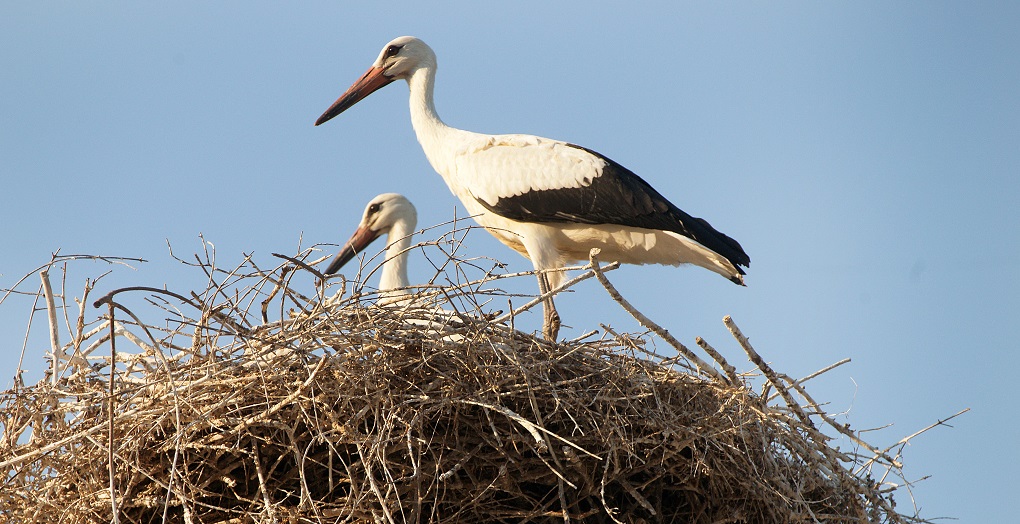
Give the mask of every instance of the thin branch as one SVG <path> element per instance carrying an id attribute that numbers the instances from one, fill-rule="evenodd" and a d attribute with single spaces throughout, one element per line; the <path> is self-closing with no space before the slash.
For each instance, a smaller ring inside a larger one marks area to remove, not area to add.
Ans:
<path id="1" fill-rule="evenodd" d="M 299 267 L 308 271 L 321 281 L 328 278 L 315 268 L 301 260 L 289 256 L 276 253 L 272 253 L 272 256 L 286 260 Z M 281 280 L 285 273 L 280 276 Z"/>
<path id="2" fill-rule="evenodd" d="M 643 326 L 653 332 L 672 346 L 681 354 L 697 366 L 700 370 L 714 378 L 723 382 L 727 381 L 726 377 L 691 351 L 674 337 L 666 330 L 651 320 L 631 305 L 616 289 L 604 275 L 597 258 L 600 250 L 596 248 L 590 251 L 590 265 L 596 277 L 614 300 L 619 304 Z"/>
<path id="3" fill-rule="evenodd" d="M 588 265 L 580 268 L 588 271 L 562 283 L 555 288 L 547 292 L 536 297 L 524 305 L 501 316 L 492 321 L 494 323 L 503 323 L 549 298 L 575 285 L 596 275 L 592 266 Z M 613 262 L 605 267 L 602 271 L 610 271 L 620 268 L 619 262 Z M 543 271 L 528 271 L 506 276 L 513 276 L 533 274 L 539 274 Z M 563 268 L 556 270 L 547 270 L 550 271 L 565 271 L 573 268 Z"/>
<path id="4" fill-rule="evenodd" d="M 851 358 L 845 358 L 837 362 L 823 368 L 797 380 L 793 383 L 800 385 L 803 384 L 812 379 L 845 364 L 851 362 Z M 777 392 L 769 396 L 767 400 L 770 401 L 774 400 L 780 394 Z"/>
<path id="5" fill-rule="evenodd" d="M 113 524 L 119 524 L 119 514 L 117 504 L 114 447 L 116 427 L 114 423 L 115 417 L 115 405 L 116 353 L 115 312 L 115 304 L 111 299 L 108 303 L 108 312 L 110 320 L 110 351 L 111 355 L 109 385 L 108 393 L 109 397 L 108 463 L 110 498 L 112 509 Z"/>
<path id="6" fill-rule="evenodd" d="M 965 413 L 970 411 L 971 408 L 965 408 L 950 416 L 944 419 L 940 419 L 926 427 L 919 430 L 914 433 L 903 438 L 883 450 L 879 453 L 876 453 L 874 457 L 870 459 L 860 468 L 863 469 L 874 463 L 877 458 L 885 455 L 894 448 L 905 445 L 912 439 L 936 427 L 944 425 L 951 420 Z"/>
<path id="7" fill-rule="evenodd" d="M 48 316 L 52 360 L 51 383 L 56 386 L 61 372 L 61 366 L 64 355 L 60 344 L 55 303 L 51 284 L 49 278 L 49 273 L 48 268 L 40 271 L 42 285 Z"/>
<path id="8" fill-rule="evenodd" d="M 717 362 L 721 366 L 729 380 L 729 383 L 736 386 L 741 384 L 740 378 L 737 374 L 735 367 L 729 364 L 721 354 L 712 347 L 712 346 L 700 336 L 695 339 L 697 344 Z"/>
<path id="9" fill-rule="evenodd" d="M 763 372 L 768 380 L 779 392 L 790 409 L 800 418 L 802 422 L 814 430 L 814 423 L 803 409 L 789 393 L 788 389 L 784 385 L 775 372 L 753 348 L 750 344 L 748 340 L 734 323 L 731 317 L 728 315 L 723 318 L 724 325 L 726 326 L 753 363 Z"/>

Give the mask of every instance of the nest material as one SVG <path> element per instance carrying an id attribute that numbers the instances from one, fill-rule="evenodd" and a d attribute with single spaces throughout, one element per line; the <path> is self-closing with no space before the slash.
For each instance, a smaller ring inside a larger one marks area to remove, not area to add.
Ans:
<path id="1" fill-rule="evenodd" d="M 245 296 L 275 297 L 276 291 L 234 295 L 211 293 L 179 298 L 200 311 L 196 318 L 181 317 L 170 327 L 145 324 L 112 306 L 118 366 L 88 352 L 109 345 L 110 314 L 93 331 L 75 336 L 74 356 L 58 381 L 16 388 L 0 396 L 0 459 L 5 477 L 0 492 L 0 520 L 12 522 L 112 522 L 144 523 L 279 522 L 916 522 L 895 511 L 891 493 L 868 476 L 874 464 L 897 465 L 881 452 L 865 457 L 841 453 L 813 426 L 822 412 L 778 403 L 751 390 L 743 377 L 702 369 L 683 357 L 664 359 L 640 352 L 645 340 L 622 336 L 554 344 L 536 339 L 481 314 L 367 305 L 357 298 L 340 301 L 305 300 L 303 310 L 282 320 L 249 327 L 237 308 Z M 256 285 L 287 289 L 284 274 Z M 479 288 L 469 286 L 460 296 L 472 298 Z"/>

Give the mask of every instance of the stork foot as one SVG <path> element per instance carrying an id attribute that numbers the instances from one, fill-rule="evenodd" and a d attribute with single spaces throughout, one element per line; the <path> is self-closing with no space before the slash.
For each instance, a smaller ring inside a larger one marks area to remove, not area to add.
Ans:
<path id="1" fill-rule="evenodd" d="M 558 335 L 558 332 L 561 326 L 561 321 L 558 312 L 553 308 L 546 308 L 543 325 L 543 337 L 550 341 L 555 341 Z"/>
<path id="2" fill-rule="evenodd" d="M 560 317 L 555 307 L 552 297 L 550 296 L 545 299 L 543 303 L 543 337 L 550 341 L 555 341 L 561 325 Z M 544 295 L 551 290 L 547 274 L 541 273 L 538 276 L 540 294 Z"/>

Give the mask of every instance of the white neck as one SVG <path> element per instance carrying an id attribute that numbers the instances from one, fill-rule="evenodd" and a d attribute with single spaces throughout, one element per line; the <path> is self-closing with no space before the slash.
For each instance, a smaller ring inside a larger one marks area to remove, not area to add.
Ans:
<path id="1" fill-rule="evenodd" d="M 399 288 L 405 288 L 409 286 L 409 281 L 407 271 L 408 249 L 411 243 L 412 228 L 404 220 L 399 220 L 390 229 L 387 239 L 388 244 L 385 254 L 386 259 L 382 267 L 379 288 L 381 296 L 380 303 L 392 302 L 391 298 L 407 294 L 407 290 L 392 291 Z"/>
<path id="2" fill-rule="evenodd" d="M 412 123 L 416 136 L 433 168 L 445 179 L 451 171 L 448 166 L 453 153 L 449 147 L 442 147 L 455 139 L 456 135 L 468 134 L 467 132 L 448 126 L 441 120 L 436 111 L 433 96 L 436 71 L 434 66 L 429 66 L 418 68 L 407 80 L 410 92 L 410 111 Z"/>

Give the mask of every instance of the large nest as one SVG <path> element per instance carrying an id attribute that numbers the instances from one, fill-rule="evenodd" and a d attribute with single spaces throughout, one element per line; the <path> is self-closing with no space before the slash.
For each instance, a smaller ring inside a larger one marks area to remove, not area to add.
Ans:
<path id="1" fill-rule="evenodd" d="M 799 384 L 761 364 L 755 374 L 738 375 L 705 341 L 698 342 L 715 362 L 711 366 L 661 332 L 680 355 L 669 359 L 654 354 L 649 336 L 606 335 L 552 344 L 511 328 L 512 314 L 484 313 L 494 275 L 457 285 L 427 288 L 429 307 L 378 306 L 360 289 L 347 298 L 332 298 L 319 286 L 316 297 L 306 297 L 290 288 L 292 261 L 266 272 L 248 262 L 227 272 L 202 263 L 212 282 L 203 293 L 186 296 L 145 289 L 148 303 L 160 307 L 159 321 L 148 323 L 118 301 L 132 289 L 100 299 L 104 314 L 92 322 L 82 306 L 69 343 L 57 348 L 51 375 L 34 386 L 19 385 L 0 396 L 2 487 L 0 491 L 0 520 L 25 523 L 60 522 L 256 522 L 917 522 L 895 510 L 889 483 L 873 478 L 899 472 L 898 456 L 871 447 L 826 416 Z M 832 448 L 821 427 L 843 432 L 856 450 L 849 453 Z M 728 323 L 742 348 L 757 357 L 733 323 Z M 757 394 L 749 384 L 756 380 L 767 387 Z"/>

